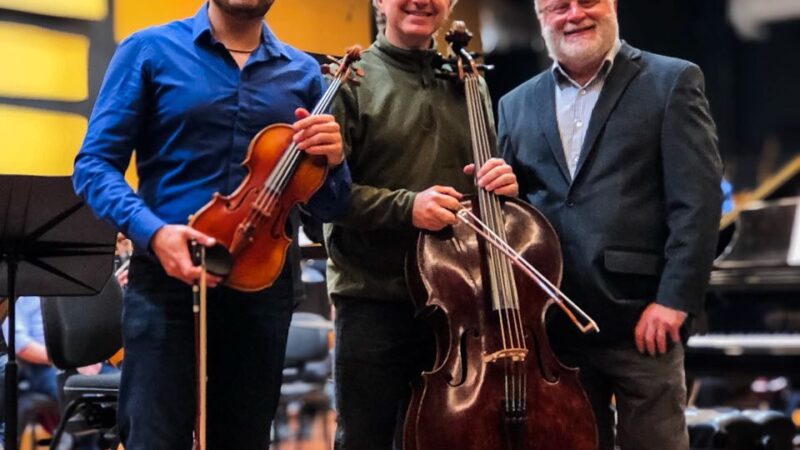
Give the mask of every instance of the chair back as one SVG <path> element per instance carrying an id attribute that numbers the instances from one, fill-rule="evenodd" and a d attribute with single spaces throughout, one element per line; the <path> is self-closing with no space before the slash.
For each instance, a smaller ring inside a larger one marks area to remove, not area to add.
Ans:
<path id="1" fill-rule="evenodd" d="M 104 361 L 117 352 L 122 346 L 121 319 L 123 293 L 115 277 L 111 276 L 99 294 L 92 296 L 60 297 L 42 297 L 41 302 L 46 349 L 50 358 L 55 366 L 61 369 L 68 370 Z"/>
<path id="2" fill-rule="evenodd" d="M 332 323 L 316 313 L 296 312 L 293 316 L 288 336 L 285 360 L 285 367 L 300 366 L 307 362 L 323 360 L 328 354 L 328 334 L 332 328 Z"/>

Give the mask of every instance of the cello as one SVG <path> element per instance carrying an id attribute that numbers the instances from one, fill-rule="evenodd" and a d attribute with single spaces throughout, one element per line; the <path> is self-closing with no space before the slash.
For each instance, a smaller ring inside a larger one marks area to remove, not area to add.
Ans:
<path id="1" fill-rule="evenodd" d="M 227 251 L 232 264 L 223 281 L 226 286 L 242 291 L 257 291 L 271 286 L 280 273 L 285 263 L 286 253 L 291 241 L 286 234 L 285 225 L 290 211 L 295 204 L 306 203 L 322 184 L 327 174 L 327 161 L 325 157 L 305 154 L 292 140 L 294 133 L 291 124 L 273 124 L 261 130 L 251 141 L 246 158 L 242 165 L 248 169 L 248 174 L 237 189 L 227 197 L 215 192 L 211 201 L 189 218 L 189 226 L 216 239 L 218 246 Z M 327 65 L 323 65 L 323 73 L 332 74 L 333 80 L 310 115 L 320 115 L 328 111 L 340 87 L 347 81 L 357 83 L 355 76 L 363 76 L 362 71 L 351 66 L 360 59 L 361 47 L 355 46 L 348 50 L 344 58 L 338 61 L 335 72 Z"/>
<path id="2" fill-rule="evenodd" d="M 403 450 L 596 450 L 597 432 L 590 404 L 577 378 L 577 371 L 561 365 L 549 345 L 543 321 L 548 307 L 554 304 L 562 308 L 583 332 L 598 331 L 597 324 L 557 289 L 562 270 L 561 250 L 557 235 L 545 217 L 533 207 L 517 199 L 499 197 L 481 188 L 475 196 L 465 197 L 457 216 L 460 222 L 441 231 L 421 233 L 413 257 L 407 259 L 407 277 L 420 315 L 432 325 L 436 338 L 436 355 L 434 367 L 423 375 L 413 388 L 403 432 Z M 456 22 L 446 37 L 455 55 L 449 65 L 464 85 L 475 164 L 478 169 L 492 157 L 493 145 L 489 138 L 487 109 L 480 86 L 479 67 L 465 48 L 471 36 L 462 22 Z"/>

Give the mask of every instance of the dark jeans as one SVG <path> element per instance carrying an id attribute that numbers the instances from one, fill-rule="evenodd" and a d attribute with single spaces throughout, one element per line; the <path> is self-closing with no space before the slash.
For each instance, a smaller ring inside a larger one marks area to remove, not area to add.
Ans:
<path id="1" fill-rule="evenodd" d="M 616 445 L 622 450 L 689 450 L 688 433 L 684 413 L 686 394 L 683 346 L 676 345 L 664 355 L 653 357 L 639 353 L 631 341 L 605 345 L 571 346 L 567 348 L 554 348 L 561 361 L 568 366 L 580 368 L 580 380 L 592 405 L 598 427 L 600 442 L 599 450 L 615 450 L 615 417 L 611 402 L 612 394 L 616 401 Z"/>
<path id="2" fill-rule="evenodd" d="M 187 450 L 191 449 L 195 412 L 195 379 L 194 328 L 191 288 L 179 281 L 168 277 L 157 263 L 143 257 L 134 257 L 130 270 L 130 283 L 125 296 L 123 315 L 123 334 L 125 349 L 119 409 L 119 427 L 125 450 Z M 270 427 L 278 400 L 287 335 L 293 307 L 292 285 L 288 276 L 282 275 L 272 288 L 257 293 L 243 293 L 222 287 L 208 290 L 208 449 L 264 450 L 268 447 Z"/>
<path id="3" fill-rule="evenodd" d="M 414 308 L 411 302 L 392 302 L 338 297 L 334 299 L 336 308 L 334 377 L 338 422 L 335 450 L 389 450 L 402 448 L 400 438 L 406 409 L 410 395 L 410 382 L 432 365 L 433 339 L 427 324 L 414 318 Z"/>

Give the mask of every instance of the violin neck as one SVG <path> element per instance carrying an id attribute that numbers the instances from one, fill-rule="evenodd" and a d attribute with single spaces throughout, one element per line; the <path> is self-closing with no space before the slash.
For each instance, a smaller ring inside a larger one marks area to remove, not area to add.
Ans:
<path id="1" fill-rule="evenodd" d="M 275 168 L 264 184 L 264 190 L 277 197 L 281 195 L 299 164 L 303 153 L 297 146 L 295 142 L 292 142 L 277 163 Z M 327 113 L 331 106 L 335 97 L 343 83 L 343 78 L 337 75 L 333 80 L 311 113 L 311 115 L 319 115 Z"/>

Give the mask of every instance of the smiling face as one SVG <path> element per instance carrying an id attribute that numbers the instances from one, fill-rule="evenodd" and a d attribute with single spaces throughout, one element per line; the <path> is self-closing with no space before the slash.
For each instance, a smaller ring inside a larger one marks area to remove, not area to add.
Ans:
<path id="1" fill-rule="evenodd" d="M 576 71 L 590 70 L 599 66 L 618 38 L 618 26 L 615 0 L 538 0 L 536 4 L 538 17 L 542 26 L 542 32 L 550 56 L 569 70 Z"/>
<path id="2" fill-rule="evenodd" d="M 385 32 L 387 40 L 393 45 L 401 48 L 412 49 L 423 49 L 429 46 L 433 35 L 442 25 L 450 11 L 451 0 L 377 0 L 378 9 L 386 16 L 386 27 Z"/>

